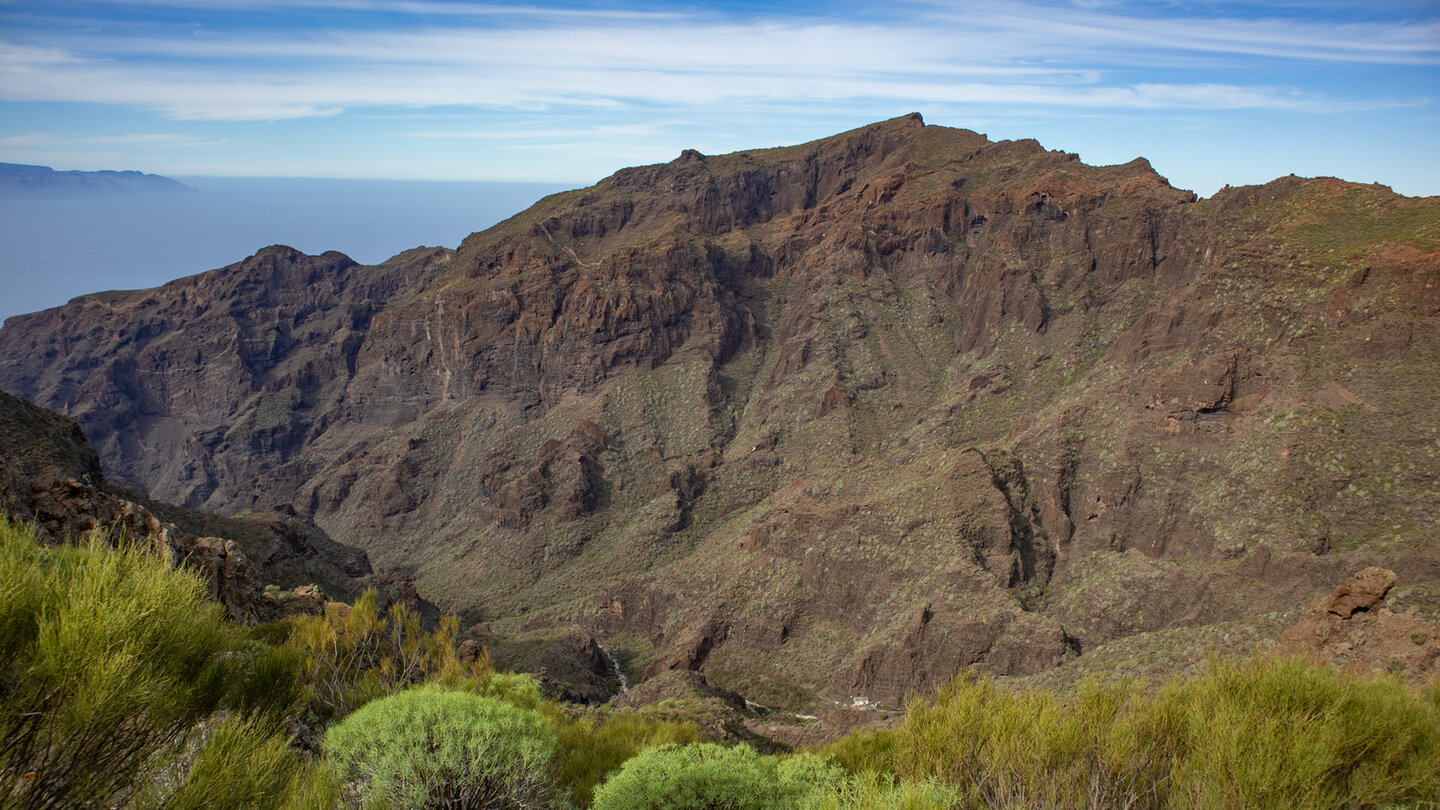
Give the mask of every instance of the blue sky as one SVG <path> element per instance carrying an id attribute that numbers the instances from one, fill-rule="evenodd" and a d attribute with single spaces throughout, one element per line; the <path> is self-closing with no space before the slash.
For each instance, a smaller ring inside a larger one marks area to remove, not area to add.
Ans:
<path id="1" fill-rule="evenodd" d="M 586 185 L 624 166 L 670 160 L 686 147 L 714 153 L 800 142 L 916 110 L 930 123 L 976 129 L 995 139 L 1031 137 L 1100 165 L 1146 156 L 1174 185 L 1208 195 L 1224 184 L 1257 183 L 1291 172 L 1384 183 L 1410 195 L 1440 194 L 1440 2 L 1433 0 L 1261 3 L 1095 0 L 735 3 L 356 0 L 0 0 L 0 160 L 70 169 L 135 169 L 177 176 L 219 175 L 536 181 Z"/>

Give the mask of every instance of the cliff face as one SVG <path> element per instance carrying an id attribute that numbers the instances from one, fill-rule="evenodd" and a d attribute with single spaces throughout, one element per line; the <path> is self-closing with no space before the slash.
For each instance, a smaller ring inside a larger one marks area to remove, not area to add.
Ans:
<path id="1" fill-rule="evenodd" d="M 170 566 L 195 570 L 209 582 L 211 597 L 225 606 L 232 622 L 270 619 L 299 610 L 320 610 L 326 598 L 353 601 L 366 587 L 376 587 L 382 607 L 402 599 L 420 612 L 423 620 L 438 621 L 438 610 L 417 596 L 407 578 L 395 575 L 375 578 L 364 551 L 335 542 L 310 520 L 291 514 L 253 512 L 225 517 L 155 501 L 143 493 L 105 480 L 98 455 L 75 420 L 43 409 L 18 397 L 0 391 L 0 514 L 33 528 L 40 543 L 83 542 L 98 532 L 108 542 L 138 545 L 163 558 Z M 262 585 L 289 589 L 289 593 L 262 591 Z"/>
<path id="2" fill-rule="evenodd" d="M 973 132 L 926 126 L 914 115 L 800 146 L 708 157 L 688 151 L 669 164 L 625 170 L 593 187 L 555 196 L 450 250 L 414 250 L 375 267 L 272 247 L 241 263 L 142 292 L 91 295 L 54 310 L 10 319 L 0 331 L 0 386 L 77 417 L 112 472 L 169 500 L 220 511 L 284 505 L 370 553 L 379 568 L 413 573 L 425 595 L 509 635 L 579 625 L 642 670 L 691 669 L 765 703 L 861 697 L 892 704 L 971 665 L 1006 675 L 1035 673 L 1146 634 L 1240 622 L 1299 606 L 1360 566 L 1383 562 L 1422 604 L 1440 579 L 1440 279 L 1440 204 L 1334 180 L 1288 178 L 1202 200 L 1172 188 L 1143 161 L 1097 168 L 1029 141 L 994 143 Z"/>

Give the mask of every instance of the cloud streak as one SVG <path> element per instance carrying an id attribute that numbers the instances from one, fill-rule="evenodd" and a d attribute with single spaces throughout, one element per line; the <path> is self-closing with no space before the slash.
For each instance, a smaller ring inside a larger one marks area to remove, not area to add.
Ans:
<path id="1" fill-rule="evenodd" d="M 679 17 L 680 13 L 615 9 L 600 9 L 579 7 L 561 8 L 520 4 L 464 2 L 437 2 L 433 0 L 94 0 L 100 3 L 127 7 L 144 6 L 204 11 L 231 10 L 258 12 L 291 12 L 295 10 L 460 18 L 535 17 L 561 17 L 571 20 L 580 18 L 641 21 L 661 20 Z"/>
<path id="2" fill-rule="evenodd" d="M 1179 70 L 1198 54 L 1301 62 L 1440 65 L 1440 20 L 1395 24 L 1300 25 L 1282 20 L 1159 20 L 1079 9 L 1003 4 L 961 17 L 937 9 L 900 24 L 787 21 L 767 18 L 733 21 L 655 13 L 643 24 L 609 22 L 578 24 L 570 15 L 518 26 L 332 30 L 191 36 L 71 36 L 65 49 L 48 44 L 0 43 L 0 100 L 125 104 L 150 109 L 180 120 L 240 121 L 332 116 L 350 109 L 461 106 L 503 109 L 591 108 L 620 105 L 687 105 L 794 100 L 893 99 L 904 104 L 951 103 L 1130 109 L 1274 109 L 1339 112 L 1412 106 L 1427 101 L 1413 96 L 1344 98 L 1267 83 L 1126 80 L 1135 65 Z M 310 7 L 394 10 L 422 6 L 434 15 L 521 14 L 558 11 L 531 7 L 348 0 L 307 0 Z M 231 8 L 273 8 L 269 0 L 224 0 Z M 148 0 L 153 5 L 187 6 L 185 0 Z"/>
<path id="3" fill-rule="evenodd" d="M 573 8 L 543 0 L 521 2 L 374 0 L 0 0 L 0 159 L 109 165 L 218 166 L 225 172 L 377 177 L 598 178 L 626 162 L 666 159 L 687 146 L 713 151 L 801 141 L 916 109 L 935 122 L 986 128 L 1002 137 L 1028 137 L 1121 163 L 1139 153 L 1194 167 L 1188 188 L 1235 181 L 1236 154 L 1269 148 L 1268 162 L 1294 172 L 1316 167 L 1369 179 L 1434 177 L 1433 133 L 1440 124 L 1440 9 L 1430 0 L 1143 3 L 1136 0 L 1004 0 L 961 7 L 952 0 L 899 0 L 883 7 L 846 0 L 806 0 L 761 10 L 750 4 L 594 4 Z M 131 134 L 169 131 L 194 139 L 169 141 Z"/>
<path id="4" fill-rule="evenodd" d="M 11 101 L 57 101 L 130 104 L 155 109 L 173 119 L 207 121 L 273 120 L 336 115 L 347 109 L 469 106 L 490 108 L 539 109 L 633 105 L 699 106 L 738 102 L 840 101 L 850 99 L 892 99 L 911 104 L 958 103 L 1084 108 L 1143 109 L 1283 109 L 1318 112 L 1362 111 L 1423 103 L 1421 99 L 1333 99 L 1275 87 L 1206 83 L 1141 83 L 1114 85 L 1096 83 L 947 81 L 913 75 L 811 70 L 805 72 L 725 71 L 714 68 L 662 73 L 622 65 L 599 68 L 493 64 L 480 74 L 460 71 L 439 75 L 427 67 L 363 70 L 315 71 L 302 78 L 255 77 L 242 81 L 216 76 L 175 80 L 168 72 L 144 68 L 116 68 L 66 62 L 64 67 L 0 66 L 1 95 Z"/>
<path id="5" fill-rule="evenodd" d="M 167 148 L 182 147 L 200 147 L 222 145 L 227 141 L 222 138 L 202 138 L 176 133 L 143 133 L 103 136 L 81 136 L 43 132 L 0 137 L 0 148 L 27 148 L 42 147 L 49 148 L 79 146 L 131 146 L 135 145 L 162 146 Z"/>

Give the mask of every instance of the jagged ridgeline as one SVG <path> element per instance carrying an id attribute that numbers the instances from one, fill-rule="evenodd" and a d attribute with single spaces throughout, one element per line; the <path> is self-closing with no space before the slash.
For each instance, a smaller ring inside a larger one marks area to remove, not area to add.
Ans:
<path id="1" fill-rule="evenodd" d="M 636 677 L 682 668 L 763 703 L 799 707 L 819 698 L 895 705 L 965 669 L 1024 676 L 1101 660 L 1108 668 L 1183 668 L 1206 644 L 1256 645 L 1275 635 L 1291 612 L 1369 564 L 1397 572 L 1393 601 L 1434 614 L 1440 593 L 1440 203 L 1331 179 L 1286 178 L 1201 199 L 1172 187 L 1143 160 L 1100 168 L 1029 141 L 1003 142 L 907 116 L 800 146 L 708 157 L 689 150 L 669 164 L 626 169 L 592 187 L 556 195 L 452 249 L 415 249 L 373 267 L 273 246 L 240 263 L 145 291 L 101 293 L 7 321 L 0 333 L 0 387 L 77 418 L 110 472 L 162 499 L 222 513 L 286 506 L 368 553 L 376 568 L 413 574 L 423 595 L 505 639 L 598 638 Z"/>

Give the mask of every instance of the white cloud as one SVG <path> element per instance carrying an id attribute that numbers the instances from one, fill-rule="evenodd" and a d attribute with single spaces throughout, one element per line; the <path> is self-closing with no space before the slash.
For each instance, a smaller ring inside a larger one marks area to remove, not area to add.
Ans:
<path id="1" fill-rule="evenodd" d="M 549 127 L 536 123 L 526 126 L 508 126 L 460 130 L 437 128 L 402 133 L 402 136 L 430 140 L 515 140 L 528 141 L 583 137 L 588 138 L 650 137 L 660 134 L 665 130 L 662 124 L 607 125 L 602 124 L 586 127 Z"/>
<path id="2" fill-rule="evenodd" d="M 175 133 L 144 133 L 98 136 L 82 136 L 41 132 L 0 137 L 0 148 L 69 148 L 79 146 L 162 146 L 167 148 L 188 147 L 206 147 L 226 144 L 228 140 L 221 138 L 203 138 Z"/>
<path id="3" fill-rule="evenodd" d="M 171 68 L 70 59 L 0 62 L 0 98 L 13 101 L 60 101 L 126 104 L 152 108 L 174 119 L 220 121 L 268 120 L 335 115 L 348 108 L 467 106 L 516 109 L 593 108 L 623 104 L 698 105 L 744 102 L 867 99 L 894 99 L 914 106 L 934 102 L 1055 106 L 1069 108 L 1271 108 L 1318 111 L 1340 111 L 1412 104 L 1414 100 L 1336 100 L 1275 87 L 1209 83 L 1107 84 L 1101 74 L 1036 70 L 997 75 L 958 64 L 926 71 L 910 57 L 859 68 L 831 55 L 802 56 L 797 63 L 766 57 L 767 47 L 736 48 L 734 63 L 725 65 L 703 50 L 686 59 L 683 47 L 665 51 L 673 66 L 663 70 L 652 55 L 628 60 L 615 51 L 552 63 L 526 57 L 526 49 L 507 42 L 481 56 L 448 65 L 392 63 L 380 65 L 341 60 L 300 72 L 273 68 L 230 76 L 204 68 L 178 74 Z M 448 46 L 443 42 L 415 47 L 431 54 Z M 786 42 L 779 52 L 792 55 L 802 46 Z"/>
<path id="4" fill-rule="evenodd" d="M 1041 41 L 1083 43 L 1082 48 L 1098 50 L 1125 47 L 1149 55 L 1167 50 L 1222 55 L 1240 55 L 1317 62 L 1353 62 L 1377 64 L 1440 65 L 1440 20 L 1391 24 L 1368 23 L 1322 24 L 1301 22 L 1291 19 L 1248 20 L 1188 18 L 1147 19 L 1106 14 L 1045 14 L 1032 21 L 1034 35 Z"/>
<path id="5" fill-rule="evenodd" d="M 473 17 L 488 18 L 501 17 L 618 19 L 623 20 L 661 20 L 681 16 L 675 13 L 616 9 L 564 8 L 504 3 L 438 2 L 431 0 L 96 0 L 110 5 L 166 7 L 209 12 L 217 10 L 276 11 L 291 11 L 299 9 L 333 12 L 355 12 L 397 14 L 433 17 Z"/>
<path id="6" fill-rule="evenodd" d="M 62 49 L 49 47 L 40 47 L 14 44 L 0 40 L 0 70 L 41 70 L 57 65 L 79 63 L 83 61 Z"/>
<path id="7" fill-rule="evenodd" d="M 516 16 L 501 29 L 473 24 L 375 30 L 284 31 L 188 37 L 74 36 L 65 46 L 0 43 L 0 100 L 117 103 L 151 109 L 175 119 L 210 121 L 276 120 L 334 115 L 355 108 L 469 107 L 532 110 L 619 108 L 628 105 L 701 105 L 887 99 L 911 108 L 933 103 L 1125 109 L 1275 109 L 1340 112 L 1426 103 L 1402 92 L 1388 97 L 1347 98 L 1262 80 L 1252 85 L 1227 81 L 1135 81 L 1130 70 L 1188 67 L 1196 57 L 1281 59 L 1298 62 L 1440 65 L 1440 21 L 1332 25 L 1276 19 L 1159 19 L 1123 14 L 1103 2 L 1074 7 L 1005 2 L 954 12 L 952 6 L 922 5 L 920 16 L 900 14 L 896 23 L 766 19 L 726 20 L 710 15 L 622 12 L 624 20 L 591 13 L 578 23 L 572 10 L 483 3 L 418 3 L 411 0 L 301 0 L 313 8 L 399 11 L 457 17 Z M 195 8 L 279 9 L 278 0 L 142 0 L 150 4 Z"/>

